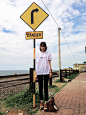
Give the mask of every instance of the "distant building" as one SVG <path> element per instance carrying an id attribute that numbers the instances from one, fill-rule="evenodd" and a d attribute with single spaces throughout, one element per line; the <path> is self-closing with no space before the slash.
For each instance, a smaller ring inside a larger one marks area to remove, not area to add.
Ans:
<path id="1" fill-rule="evenodd" d="M 69 68 L 63 68 L 63 70 L 67 70 Z"/>
<path id="2" fill-rule="evenodd" d="M 73 68 L 69 67 L 67 68 L 63 68 L 63 70 L 73 70 Z"/>
<path id="3" fill-rule="evenodd" d="M 73 68 L 69 67 L 68 66 L 68 70 L 73 70 Z"/>
<path id="4" fill-rule="evenodd" d="M 77 64 L 73 64 L 73 69 L 77 69 L 75 70 L 79 69 L 79 71 L 86 71 L 86 61 L 80 64 L 75 63 Z"/>

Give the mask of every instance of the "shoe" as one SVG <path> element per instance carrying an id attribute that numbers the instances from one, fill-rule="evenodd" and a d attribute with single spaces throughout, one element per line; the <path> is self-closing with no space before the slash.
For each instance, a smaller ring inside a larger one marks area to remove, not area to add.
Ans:
<path id="1" fill-rule="evenodd" d="M 44 107 L 44 105 L 42 101 L 40 105 L 40 109 L 41 111 Z"/>
<path id="2" fill-rule="evenodd" d="M 44 111 L 47 111 L 48 109 L 48 107 L 47 102 L 44 107 Z"/>

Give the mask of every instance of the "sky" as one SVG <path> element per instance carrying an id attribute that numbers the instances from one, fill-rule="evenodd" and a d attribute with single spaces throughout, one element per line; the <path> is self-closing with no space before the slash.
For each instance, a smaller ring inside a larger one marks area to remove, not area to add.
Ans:
<path id="1" fill-rule="evenodd" d="M 37 31 L 43 31 L 43 39 L 36 39 L 35 42 L 35 54 L 36 56 L 39 52 L 40 54 L 39 46 L 41 42 L 46 42 L 48 48 L 47 51 L 51 53 L 52 60 L 51 62 L 51 66 L 53 70 L 58 70 L 59 68 L 59 62 L 58 43 L 58 27 L 62 28 L 61 29 L 60 34 L 60 41 L 61 47 L 60 45 L 61 53 L 61 66 L 62 70 L 64 68 L 73 67 L 73 64 L 78 63 L 83 63 L 83 61 L 86 61 L 86 55 L 85 51 L 86 41 L 86 0 L 42 0 L 44 1 L 38 0 L 0 0 L 0 70 L 27 70 L 34 67 L 33 62 L 33 39 L 26 40 L 25 37 L 25 33 L 34 30 L 28 26 L 20 17 L 33 2 L 34 2 L 44 10 L 49 15 L 41 24 L 36 30 Z M 44 6 L 43 1 L 45 3 L 46 7 Z M 47 11 L 46 6 L 48 9 Z M 54 17 L 55 21 L 53 19 Z M 57 24 L 55 22 L 56 20 Z"/>

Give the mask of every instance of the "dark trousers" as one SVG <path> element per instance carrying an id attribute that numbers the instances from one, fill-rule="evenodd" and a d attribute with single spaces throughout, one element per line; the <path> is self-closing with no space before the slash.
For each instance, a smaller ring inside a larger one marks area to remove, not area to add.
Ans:
<path id="1" fill-rule="evenodd" d="M 48 101 L 49 97 L 48 99 L 48 84 L 49 74 L 45 74 L 47 75 L 38 75 L 38 79 L 39 87 L 39 94 L 40 100 L 43 100 L 43 76 L 44 78 L 44 89 L 45 97 L 45 101 Z"/>

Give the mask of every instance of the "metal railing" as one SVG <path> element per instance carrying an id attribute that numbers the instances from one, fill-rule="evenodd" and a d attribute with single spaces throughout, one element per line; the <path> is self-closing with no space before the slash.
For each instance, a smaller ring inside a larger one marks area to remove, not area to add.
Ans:
<path id="1" fill-rule="evenodd" d="M 66 77 L 68 76 L 79 73 L 79 70 L 64 70 L 60 69 L 60 81 L 62 81 L 62 77 L 68 78 Z"/>

